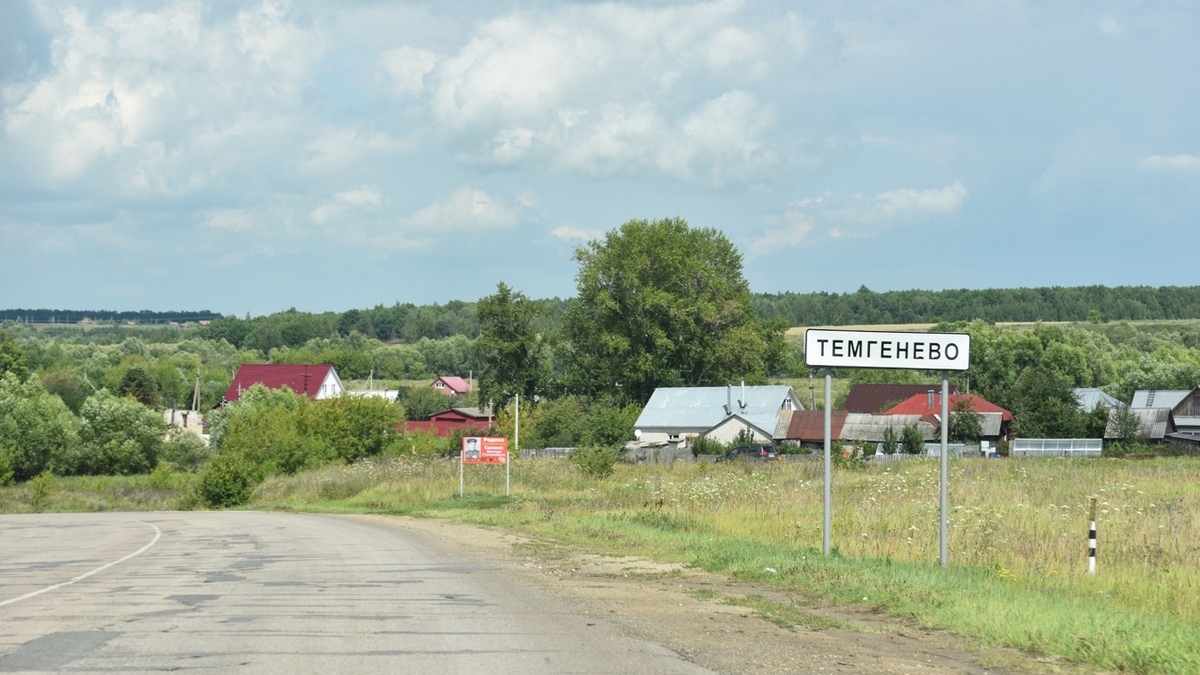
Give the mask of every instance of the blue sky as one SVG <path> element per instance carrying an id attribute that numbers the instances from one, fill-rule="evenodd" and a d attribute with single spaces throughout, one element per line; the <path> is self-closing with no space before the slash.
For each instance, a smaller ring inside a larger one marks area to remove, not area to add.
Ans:
<path id="1" fill-rule="evenodd" d="M 982 288 L 1062 285 L 1196 285 L 1191 253 L 1200 247 L 1200 6 L 1193 2 L 811 2 L 611 3 L 511 2 L 138 2 L 0 2 L 0 307 L 136 310 L 206 309 L 240 315 L 478 299 L 502 281 L 534 298 L 575 295 L 573 248 L 633 218 L 684 217 L 691 225 L 721 230 L 745 256 L 744 272 L 754 292 Z"/>

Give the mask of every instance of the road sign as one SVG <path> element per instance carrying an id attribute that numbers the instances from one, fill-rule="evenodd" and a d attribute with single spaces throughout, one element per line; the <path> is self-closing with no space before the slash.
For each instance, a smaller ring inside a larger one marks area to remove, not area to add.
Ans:
<path id="1" fill-rule="evenodd" d="M 964 333 L 896 332 L 821 329 L 808 329 L 805 334 L 805 364 L 814 367 L 882 368 L 948 371 L 963 371 L 969 368 L 970 336 Z"/>

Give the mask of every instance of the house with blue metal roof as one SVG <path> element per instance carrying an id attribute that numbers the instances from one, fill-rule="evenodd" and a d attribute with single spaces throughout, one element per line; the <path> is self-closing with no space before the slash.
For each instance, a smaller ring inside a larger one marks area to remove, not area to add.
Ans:
<path id="1" fill-rule="evenodd" d="M 789 418 L 783 414 L 804 409 L 792 387 L 784 385 L 747 386 L 708 387 L 661 387 L 656 389 L 635 423 L 636 434 L 641 444 L 680 442 L 691 436 L 706 435 L 726 444 L 744 430 L 748 430 L 757 440 L 771 442 L 781 421 Z"/>

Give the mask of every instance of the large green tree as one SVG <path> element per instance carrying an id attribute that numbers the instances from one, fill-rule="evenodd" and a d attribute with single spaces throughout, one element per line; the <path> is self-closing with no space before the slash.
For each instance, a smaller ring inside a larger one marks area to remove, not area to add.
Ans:
<path id="1" fill-rule="evenodd" d="M 499 283 L 495 294 L 480 299 L 476 307 L 481 333 L 475 344 L 475 351 L 481 367 L 479 382 L 479 398 L 482 405 L 491 402 L 498 408 L 505 406 L 517 394 L 530 401 L 543 392 L 548 372 L 544 359 L 547 348 L 547 338 L 538 331 L 538 322 L 548 316 L 548 310 L 544 304 L 527 298 L 524 294 L 510 289 L 505 283 Z"/>
<path id="2" fill-rule="evenodd" d="M 783 362 L 785 354 L 782 325 L 766 325 L 756 314 L 748 285 L 742 274 L 743 257 L 726 237 L 714 229 L 692 229 L 683 219 L 633 220 L 576 250 L 578 297 L 564 315 L 563 330 L 570 347 L 568 351 L 570 388 L 577 393 L 612 398 L 619 403 L 644 403 L 658 386 L 718 385 L 740 379 L 760 383 Z"/>
<path id="3" fill-rule="evenodd" d="M 23 382 L 12 372 L 0 374 L 0 486 L 10 479 L 25 481 L 46 469 L 53 456 L 76 444 L 76 432 L 78 421 L 62 401 L 44 389 L 36 375 Z"/>
<path id="4" fill-rule="evenodd" d="M 0 330 L 0 376 L 7 372 L 12 372 L 20 379 L 25 379 L 30 372 L 23 351 L 7 332 Z"/>

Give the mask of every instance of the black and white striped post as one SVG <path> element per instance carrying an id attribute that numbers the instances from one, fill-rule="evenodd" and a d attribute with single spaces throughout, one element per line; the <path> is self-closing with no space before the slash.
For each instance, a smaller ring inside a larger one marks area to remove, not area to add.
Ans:
<path id="1" fill-rule="evenodd" d="M 1096 562 L 1097 534 L 1096 520 L 1097 514 L 1097 497 L 1092 496 L 1090 500 L 1090 523 L 1088 539 L 1088 574 L 1095 574 Z"/>

